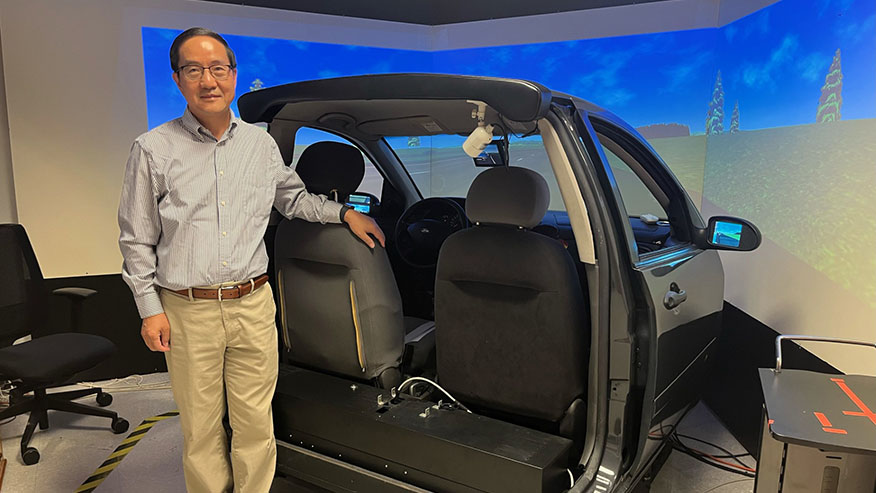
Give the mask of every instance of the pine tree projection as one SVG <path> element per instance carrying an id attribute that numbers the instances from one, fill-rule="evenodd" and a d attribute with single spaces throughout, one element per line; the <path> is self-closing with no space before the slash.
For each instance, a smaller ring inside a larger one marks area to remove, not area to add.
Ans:
<path id="1" fill-rule="evenodd" d="M 842 83 L 841 58 L 840 49 L 837 49 L 822 87 L 816 117 L 816 123 L 822 123 L 834 121 L 839 121 L 841 117 L 842 97 L 841 93 L 842 89 Z"/>
<path id="2" fill-rule="evenodd" d="M 729 132 L 732 134 L 739 133 L 739 106 L 738 99 L 735 103 L 733 112 L 731 116 L 731 120 Z"/>
<path id="3" fill-rule="evenodd" d="M 706 135 L 715 135 L 723 133 L 724 109 L 724 94 L 720 71 L 719 69 L 708 110 L 706 124 Z"/>
<path id="4" fill-rule="evenodd" d="M 250 91 L 256 91 L 262 89 L 263 89 L 263 83 L 260 79 L 256 78 L 251 84 L 250 89 Z"/>

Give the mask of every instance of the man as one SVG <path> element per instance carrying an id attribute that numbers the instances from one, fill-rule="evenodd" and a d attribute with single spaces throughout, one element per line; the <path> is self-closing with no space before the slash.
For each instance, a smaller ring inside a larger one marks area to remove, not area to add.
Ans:
<path id="1" fill-rule="evenodd" d="M 221 36 L 204 28 L 192 28 L 177 36 L 169 50 L 173 78 L 188 104 L 183 115 L 136 138 L 126 168 L 119 210 L 120 246 L 124 259 L 122 276 L 133 292 L 142 322 L 141 335 L 150 350 L 165 352 L 174 397 L 179 407 L 184 441 L 184 469 L 187 490 L 192 493 L 229 491 L 267 493 L 275 471 L 276 451 L 270 406 L 277 379 L 277 336 L 273 296 L 265 276 L 268 260 L 263 240 L 272 206 L 286 216 L 325 223 L 347 223 L 354 234 L 374 248 L 374 236 L 383 246 L 384 234 L 372 219 L 322 196 L 310 195 L 293 169 L 285 165 L 276 144 L 266 131 L 235 118 L 229 106 L 234 98 L 237 72 L 234 54 Z M 226 403 L 233 433 L 229 458 L 222 420 Z"/>

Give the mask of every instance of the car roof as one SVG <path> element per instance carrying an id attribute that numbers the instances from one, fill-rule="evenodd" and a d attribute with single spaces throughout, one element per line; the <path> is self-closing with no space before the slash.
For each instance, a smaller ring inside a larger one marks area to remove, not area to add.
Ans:
<path id="1" fill-rule="evenodd" d="M 241 118 L 248 122 L 270 122 L 275 118 L 311 121 L 320 118 L 320 114 L 306 111 L 309 105 L 312 109 L 317 102 L 324 115 L 326 107 L 335 110 L 351 109 L 366 112 L 376 111 L 377 115 L 366 115 L 375 120 L 381 115 L 373 108 L 381 106 L 403 105 L 407 102 L 417 104 L 432 101 L 434 109 L 439 110 L 440 101 L 454 101 L 474 107 L 465 100 L 475 100 L 485 102 L 494 113 L 498 113 L 504 119 L 516 122 L 533 122 L 545 116 L 554 98 L 570 100 L 569 96 L 554 92 L 539 83 L 524 80 L 460 75 L 417 73 L 401 74 L 377 74 L 314 80 L 291 83 L 251 92 L 241 96 L 237 102 Z M 296 106 L 294 111 L 284 111 L 288 106 Z M 599 109 L 596 105 L 586 103 L 590 108 Z"/>

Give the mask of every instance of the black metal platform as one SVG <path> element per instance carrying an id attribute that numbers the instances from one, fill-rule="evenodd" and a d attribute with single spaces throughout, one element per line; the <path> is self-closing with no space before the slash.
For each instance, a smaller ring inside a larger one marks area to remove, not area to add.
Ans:
<path id="1" fill-rule="evenodd" d="M 876 415 L 868 406 L 876 406 L 876 377 L 856 375 L 831 375 L 801 370 L 784 370 L 778 373 L 771 369 L 759 369 L 769 424 L 769 431 L 775 439 L 787 443 L 792 443 L 820 449 L 854 453 L 876 455 Z"/>
<path id="2" fill-rule="evenodd" d="M 282 366 L 274 402 L 274 418 L 277 437 L 280 441 L 278 465 L 280 472 L 307 480 L 333 491 L 415 491 L 419 488 L 437 491 L 522 493 L 559 492 L 569 486 L 569 476 L 566 470 L 571 443 L 568 439 L 455 409 L 437 408 L 430 402 L 404 395 L 383 406 L 378 403 L 378 395 L 389 401 L 389 391 L 294 367 Z"/>
<path id="3" fill-rule="evenodd" d="M 755 493 L 793 492 L 798 493 L 867 493 L 876 491 L 876 415 L 870 408 L 876 404 L 876 377 L 856 375 L 833 375 L 801 370 L 780 370 L 759 369 L 765 403 L 755 487 Z"/>

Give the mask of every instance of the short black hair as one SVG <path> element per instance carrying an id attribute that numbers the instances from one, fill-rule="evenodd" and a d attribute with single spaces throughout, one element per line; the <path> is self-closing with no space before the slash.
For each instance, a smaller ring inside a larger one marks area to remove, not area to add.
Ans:
<path id="1" fill-rule="evenodd" d="M 198 36 L 207 36 L 216 39 L 225 47 L 228 59 L 232 68 L 236 68 L 236 59 L 233 52 L 224 38 L 214 31 L 200 27 L 194 27 L 186 30 L 177 36 L 172 43 L 170 50 L 170 62 L 172 70 L 175 72 L 179 69 L 179 51 L 182 44 L 191 38 Z"/>

